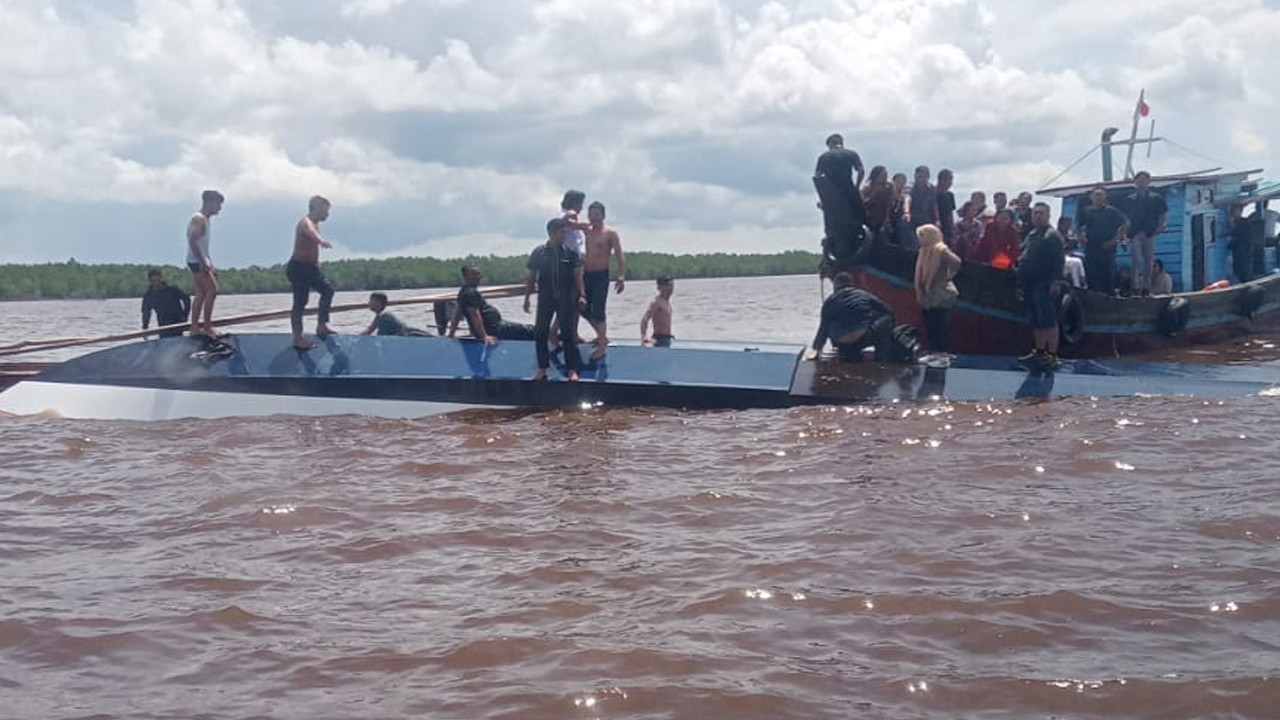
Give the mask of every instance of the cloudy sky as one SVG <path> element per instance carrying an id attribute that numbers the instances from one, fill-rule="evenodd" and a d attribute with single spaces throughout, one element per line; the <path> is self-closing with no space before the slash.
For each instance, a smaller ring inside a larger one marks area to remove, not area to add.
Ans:
<path id="1" fill-rule="evenodd" d="M 229 199 L 215 226 L 212 257 L 222 267 L 269 264 L 287 259 L 294 224 L 310 194 L 323 193 L 334 201 L 333 218 L 322 228 L 338 247 L 329 257 L 527 252 L 565 189 L 573 186 L 606 203 L 627 248 L 677 252 L 815 250 L 821 227 L 809 179 L 825 134 L 839 130 L 869 164 L 905 171 L 919 163 L 955 168 L 958 191 L 1038 189 L 1091 148 L 1106 124 L 1128 130 L 1138 89 L 1145 88 L 1158 133 L 1178 142 L 1135 164 L 1159 171 L 1266 166 L 1280 176 L 1280 72 L 1280 3 L 1275 0 L 1058 0 L 627 0 L 3 0 L 0 11 L 7 41 L 0 46 L 0 262 L 182 262 L 186 219 L 206 186 L 222 190 Z M 1094 180 L 1100 172 L 1096 155 L 1058 182 Z"/>

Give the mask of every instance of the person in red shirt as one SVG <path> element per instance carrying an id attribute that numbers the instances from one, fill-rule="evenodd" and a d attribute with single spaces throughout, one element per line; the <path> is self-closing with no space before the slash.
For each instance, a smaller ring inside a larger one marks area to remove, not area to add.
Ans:
<path id="1" fill-rule="evenodd" d="M 1000 269 L 1010 269 L 1021 251 L 1021 236 L 1014 222 L 1012 211 L 1006 208 L 997 212 L 993 221 L 987 225 L 980 240 L 970 256 L 971 261 L 987 264 Z"/>

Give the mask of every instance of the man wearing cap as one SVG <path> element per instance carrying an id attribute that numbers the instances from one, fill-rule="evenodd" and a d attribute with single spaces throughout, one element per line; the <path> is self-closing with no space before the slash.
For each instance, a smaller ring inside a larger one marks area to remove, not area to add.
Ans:
<path id="1" fill-rule="evenodd" d="M 552 316 L 556 316 L 561 345 L 563 349 L 568 381 L 578 381 L 581 361 L 576 340 L 576 326 L 577 313 L 585 303 L 582 264 L 581 256 L 564 245 L 570 225 L 569 220 L 558 216 L 547 223 L 548 241 L 532 251 L 527 263 L 526 290 L 523 307 L 526 313 L 530 312 L 530 297 L 536 289 L 538 295 L 535 325 L 535 346 L 538 369 L 532 379 L 545 381 L 550 363 L 549 340 Z"/>

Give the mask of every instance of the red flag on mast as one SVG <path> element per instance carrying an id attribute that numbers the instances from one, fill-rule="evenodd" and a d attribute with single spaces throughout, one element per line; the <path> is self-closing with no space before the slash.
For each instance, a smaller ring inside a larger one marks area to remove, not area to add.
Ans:
<path id="1" fill-rule="evenodd" d="M 1138 112 L 1141 117 L 1146 117 L 1150 114 L 1150 109 L 1149 105 L 1144 101 L 1146 100 L 1140 98 L 1138 105 Z"/>

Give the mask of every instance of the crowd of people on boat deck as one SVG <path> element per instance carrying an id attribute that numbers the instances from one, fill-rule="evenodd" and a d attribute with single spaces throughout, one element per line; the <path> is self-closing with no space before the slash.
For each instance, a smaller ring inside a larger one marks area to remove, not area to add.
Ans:
<path id="1" fill-rule="evenodd" d="M 1005 191 L 993 192 L 991 207 L 983 190 L 974 190 L 963 204 L 956 204 L 953 170 L 941 168 L 935 176 L 927 165 L 917 166 L 911 186 L 903 172 L 892 175 L 880 164 L 866 172 L 859 154 L 844 146 L 843 136 L 835 133 L 826 139 L 827 150 L 818 157 L 814 179 L 824 216 L 824 255 L 835 260 L 837 268 L 855 265 L 873 245 L 894 246 L 916 252 L 915 287 L 931 352 L 948 352 L 948 312 L 959 296 L 953 280 L 965 260 L 1016 273 L 1033 335 L 1033 349 L 1023 361 L 1056 366 L 1058 343 L 1058 299 L 1067 285 L 1100 292 L 1142 295 L 1172 293 L 1172 280 L 1154 254 L 1155 239 L 1166 227 L 1168 209 L 1163 197 L 1151 189 L 1149 172 L 1139 172 L 1134 179 L 1134 192 L 1126 197 L 1123 210 L 1110 205 L 1105 187 L 1092 188 L 1089 205 L 1081 208 L 1074 221 L 1064 216 L 1052 225 L 1048 203 L 1034 203 L 1031 191 L 1019 192 L 1011 203 Z M 830 340 L 841 355 L 854 356 L 873 334 L 882 333 L 887 322 L 874 312 L 883 302 L 852 298 L 852 276 L 835 276 L 838 300 L 829 299 L 813 348 L 818 351 Z M 1130 244 L 1133 269 L 1124 275 L 1117 271 L 1117 249 Z M 850 327 L 862 332 L 835 332 Z"/>
<path id="2" fill-rule="evenodd" d="M 625 257 L 618 232 L 605 223 L 606 208 L 599 200 L 586 207 L 587 219 L 581 219 L 586 193 L 573 189 L 565 192 L 558 214 L 546 224 L 547 240 L 533 249 L 526 263 L 524 312 L 533 312 L 532 297 L 537 296 L 533 325 L 506 321 L 478 288 L 484 273 L 474 263 L 461 267 L 461 286 L 454 300 L 436 304 L 436 324 L 439 334 L 454 337 L 465 319 L 473 338 L 491 345 L 503 338 L 535 341 L 537 369 L 533 379 L 545 379 L 552 355 L 563 348 L 568 379 L 577 380 L 582 359 L 576 347 L 584 342 L 578 332 L 579 320 L 586 320 L 595 332 L 591 360 L 603 359 L 610 345 L 606 315 L 609 292 L 622 293 L 625 288 Z M 202 193 L 200 209 L 189 217 L 186 230 L 187 264 L 193 276 L 194 293 L 189 302 L 186 293 L 166 283 L 159 269 L 148 271 L 149 286 L 142 299 L 142 328 L 147 330 L 154 313 L 163 336 L 180 335 L 189 315 L 189 334 L 217 341 L 226 334 L 213 326 L 212 315 L 218 292 L 218 272 L 211 258 L 212 219 L 221 212 L 225 197 L 214 189 Z M 319 296 L 315 336 L 321 339 L 336 332 L 329 327 L 334 289 L 320 268 L 320 250 L 333 247 L 319 232 L 320 224 L 329 218 L 331 202 L 319 194 L 309 199 L 307 213 L 295 224 L 292 253 L 284 269 L 293 295 L 290 317 L 293 347 L 303 352 L 317 345 L 303 334 L 303 319 L 312 291 Z M 640 340 L 643 346 L 670 347 L 672 342 L 674 280 L 667 275 L 656 278 L 657 292 L 639 321 Z M 361 334 L 398 335 L 429 335 L 399 319 L 388 307 L 390 302 L 385 292 L 372 292 L 367 305 L 375 317 Z M 610 279 L 611 266 L 617 270 Z"/>
<path id="3" fill-rule="evenodd" d="M 916 233 L 924 225 L 936 225 L 948 250 L 959 259 L 1012 271 L 1033 225 L 1033 194 L 1021 190 L 1011 200 L 1005 191 L 992 192 L 989 206 L 985 190 L 973 190 L 966 201 L 959 204 L 953 191 L 954 171 L 944 168 L 933 174 L 927 165 L 916 166 L 910 186 L 905 173 L 897 172 L 891 178 L 886 167 L 877 164 L 867 174 L 857 152 L 844 147 L 842 135 L 834 134 L 827 138 L 827 151 L 819 156 L 815 169 L 815 182 L 829 182 L 836 190 L 822 201 L 826 225 L 828 254 L 855 256 L 863 243 L 895 246 L 910 250 L 920 248 Z M 1094 187 L 1089 205 L 1081 209 L 1074 221 L 1068 217 L 1059 218 L 1056 228 L 1063 238 L 1065 253 L 1081 262 L 1067 262 L 1066 279 L 1076 286 L 1101 292 L 1142 295 L 1172 293 L 1171 279 L 1154 256 L 1155 237 L 1165 230 L 1168 210 L 1163 196 L 1150 188 L 1150 174 L 1142 170 L 1134 178 L 1134 189 L 1120 209 L 1109 204 L 1105 187 Z M 1122 276 L 1117 270 L 1116 249 L 1129 245 L 1131 252 L 1130 274 Z M 849 206 L 833 213 L 826 203 L 843 197 Z M 841 216 L 850 219 L 841 228 Z M 842 240 L 840 234 L 854 234 Z"/>

